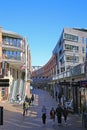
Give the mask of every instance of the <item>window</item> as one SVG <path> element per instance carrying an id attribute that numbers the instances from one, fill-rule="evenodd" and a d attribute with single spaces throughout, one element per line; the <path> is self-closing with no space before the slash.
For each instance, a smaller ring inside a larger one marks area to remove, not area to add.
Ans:
<path id="1" fill-rule="evenodd" d="M 61 65 L 64 63 L 64 57 L 62 57 L 60 61 Z"/>
<path id="2" fill-rule="evenodd" d="M 19 39 L 17 39 L 17 46 L 20 47 L 21 47 L 21 40 Z"/>
<path id="3" fill-rule="evenodd" d="M 10 45 L 13 45 L 13 41 L 11 37 L 10 40 Z"/>
<path id="4" fill-rule="evenodd" d="M 78 36 L 73 35 L 64 33 L 64 39 L 72 41 L 78 42 Z"/>
<path id="5" fill-rule="evenodd" d="M 82 47 L 82 53 L 86 52 L 85 51 L 84 47 Z"/>
<path id="6" fill-rule="evenodd" d="M 17 46 L 17 42 L 15 38 L 13 41 L 14 46 Z"/>
<path id="7" fill-rule="evenodd" d="M 84 37 L 82 37 L 82 42 L 84 45 Z"/>
<path id="8" fill-rule="evenodd" d="M 85 57 L 83 57 L 83 62 L 85 62 Z"/>
<path id="9" fill-rule="evenodd" d="M 10 41 L 10 40 L 7 36 L 6 40 L 6 44 L 9 45 Z"/>
<path id="10" fill-rule="evenodd" d="M 87 44 L 87 37 L 86 39 L 86 46 Z"/>
<path id="11" fill-rule="evenodd" d="M 76 52 L 77 50 L 78 52 L 79 48 L 80 47 L 76 46 L 65 44 L 65 49 L 72 51 L 71 50 L 73 51 L 74 48 Z"/>
<path id="12" fill-rule="evenodd" d="M 66 57 L 66 61 L 69 62 L 79 62 L 79 58 L 80 57 L 76 56 L 67 55 Z"/>

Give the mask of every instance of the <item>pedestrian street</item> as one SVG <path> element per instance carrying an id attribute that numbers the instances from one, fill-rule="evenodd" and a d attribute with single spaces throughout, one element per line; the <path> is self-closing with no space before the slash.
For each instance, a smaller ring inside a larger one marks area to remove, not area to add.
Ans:
<path id="1" fill-rule="evenodd" d="M 79 115 L 73 115 L 69 114 L 68 116 L 67 125 L 65 125 L 63 117 L 62 118 L 62 122 L 61 126 L 58 126 L 57 119 L 56 117 L 55 122 L 53 125 L 53 121 L 54 120 L 50 119 L 50 111 L 51 107 L 54 107 L 56 110 L 57 104 L 56 100 L 52 98 L 48 92 L 38 89 L 34 89 L 33 91 L 32 89 L 32 94 L 33 92 L 35 99 L 34 97 L 35 101 L 34 99 L 34 105 L 32 105 L 29 107 L 28 114 L 23 117 L 22 112 L 23 114 L 23 108 L 22 104 L 14 103 L 11 104 L 7 101 L 2 101 L 0 104 L 4 108 L 3 115 L 3 125 L 0 126 L 0 130 L 59 130 L 57 129 L 62 130 L 86 130 L 82 127 L 81 118 Z M 47 110 L 47 114 L 46 125 L 44 125 L 42 124 L 41 111 L 43 105 L 45 105 Z"/>

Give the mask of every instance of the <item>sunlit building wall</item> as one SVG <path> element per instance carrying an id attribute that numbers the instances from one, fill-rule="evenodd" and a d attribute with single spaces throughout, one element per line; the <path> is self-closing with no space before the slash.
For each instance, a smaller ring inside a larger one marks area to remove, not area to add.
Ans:
<path id="1" fill-rule="evenodd" d="M 84 63 L 86 59 L 86 52 L 87 36 L 87 31 L 86 29 L 70 28 L 64 28 L 58 41 L 53 51 L 53 54 L 55 54 L 55 52 L 58 56 L 58 65 L 57 72 L 58 74 L 64 72 L 68 70 L 74 66 L 75 66 L 81 63 Z"/>
<path id="2" fill-rule="evenodd" d="M 25 48 L 27 43 L 26 42 L 25 37 L 22 36 L 16 33 L 4 30 L 1 27 L 0 30 L 0 58 L 1 56 L 0 61 L 0 77 L 3 79 L 9 79 L 9 87 L 0 87 L 0 100 L 9 99 L 16 100 L 17 93 L 19 96 L 20 94 L 20 98 L 22 99 L 24 95 L 24 93 L 25 87 L 24 89 L 25 83 L 25 73 L 26 65 L 25 67 L 26 60 L 25 62 L 26 57 L 25 59 L 26 53 L 26 48 Z M 31 71 L 31 58 L 30 49 L 28 45 L 27 46 L 27 66 L 28 72 L 26 73 L 30 73 Z"/>

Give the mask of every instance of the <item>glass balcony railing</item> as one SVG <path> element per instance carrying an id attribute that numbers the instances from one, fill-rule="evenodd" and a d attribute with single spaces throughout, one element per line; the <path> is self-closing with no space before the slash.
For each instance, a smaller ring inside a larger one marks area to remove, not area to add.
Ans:
<path id="1" fill-rule="evenodd" d="M 57 75 L 55 75 L 53 76 L 53 80 L 55 80 L 63 78 L 71 77 L 80 75 L 85 74 L 85 64 L 80 64 L 76 66 L 75 66 L 69 70 Z"/>
<path id="2" fill-rule="evenodd" d="M 3 54 L 2 57 L 4 59 L 8 59 L 17 60 L 21 60 L 21 57 L 19 56 L 14 57 L 16 56 L 10 56 L 9 54 L 9 56 L 5 54 Z"/>
<path id="3" fill-rule="evenodd" d="M 2 45 L 5 46 L 3 45 L 10 47 L 8 46 L 15 47 L 19 48 L 24 49 L 24 46 L 20 44 L 15 44 L 4 41 L 2 41 Z"/>

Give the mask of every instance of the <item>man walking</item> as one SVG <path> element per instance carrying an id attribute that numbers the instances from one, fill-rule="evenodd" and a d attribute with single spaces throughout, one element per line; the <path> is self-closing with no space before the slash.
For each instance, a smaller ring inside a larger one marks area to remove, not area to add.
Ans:
<path id="1" fill-rule="evenodd" d="M 62 109 L 60 104 L 59 103 L 56 109 L 56 113 L 57 117 L 58 125 L 61 125 L 62 119 L 61 120 L 62 116 Z"/>

